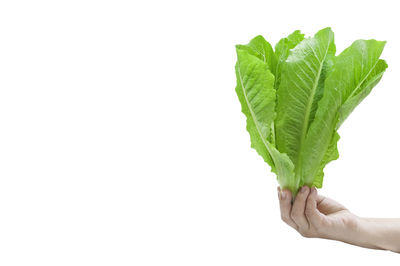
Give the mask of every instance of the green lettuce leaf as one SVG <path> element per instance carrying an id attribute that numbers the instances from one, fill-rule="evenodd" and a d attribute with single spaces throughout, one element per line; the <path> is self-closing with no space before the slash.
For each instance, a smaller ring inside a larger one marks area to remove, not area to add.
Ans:
<path id="1" fill-rule="evenodd" d="M 268 151 L 267 140 L 271 132 L 271 125 L 275 118 L 275 102 L 274 77 L 273 75 L 264 62 L 241 47 L 237 47 L 237 54 L 238 60 L 236 66 L 237 85 L 236 90 L 238 96 L 242 107 L 242 112 L 246 115 L 247 121 L 247 129 L 250 135 L 252 148 L 254 148 L 263 158 L 265 162 L 266 162 L 274 168 L 274 164 Z"/>
<path id="2" fill-rule="evenodd" d="M 275 46 L 275 54 L 277 62 L 275 74 L 275 89 L 278 89 L 280 84 L 281 76 L 282 66 L 288 57 L 289 55 L 289 51 L 295 47 L 303 40 L 304 40 L 304 34 L 302 34 L 298 29 L 291 34 L 287 37 L 281 39 Z"/>
<path id="3" fill-rule="evenodd" d="M 276 69 L 277 60 L 271 45 L 260 35 L 254 38 L 246 45 L 237 45 L 237 49 L 238 49 L 246 51 L 250 54 L 255 56 L 265 63 L 268 67 L 271 72 L 271 73 L 275 73 Z"/>
<path id="4" fill-rule="evenodd" d="M 305 39 L 293 49 L 290 52 L 289 56 L 285 62 L 281 78 L 281 83 L 278 90 L 276 128 L 276 141 L 278 149 L 283 153 L 287 153 L 295 165 L 297 178 L 300 178 L 302 162 L 300 155 L 303 151 L 305 144 L 305 140 L 308 129 L 314 118 L 317 107 L 317 103 L 322 96 L 325 77 L 326 73 L 331 65 L 330 62 L 335 53 L 334 36 L 329 27 L 320 31 L 312 38 Z"/>
<path id="5" fill-rule="evenodd" d="M 274 77 L 269 68 L 268 63 L 261 58 L 242 46 L 237 46 L 237 61 L 236 68 L 237 84 L 236 91 L 244 113 L 247 119 L 247 129 L 250 135 L 251 143 L 251 147 L 255 149 L 271 167 L 273 172 L 277 173 L 278 181 L 282 186 L 295 190 L 299 184 L 294 177 L 294 166 L 288 156 L 279 152 L 272 143 L 268 140 L 271 133 L 271 127 L 275 118 L 275 110 L 276 92 L 274 88 Z"/>
<path id="6" fill-rule="evenodd" d="M 336 58 L 334 68 L 327 78 L 325 84 L 324 95 L 319 103 L 315 119 L 310 128 L 305 141 L 305 150 L 302 156 L 303 162 L 301 175 L 305 178 L 305 184 L 311 185 L 318 172 L 321 176 L 321 171 L 327 162 L 323 160 L 329 148 L 337 153 L 336 143 L 339 138 L 335 138 L 336 131 L 343 122 L 359 103 L 365 98 L 380 79 L 387 66 L 385 62 L 379 59 L 384 47 L 385 43 L 373 40 L 357 40 L 350 47 L 346 49 Z M 322 185 L 322 177 L 320 177 L 321 181 L 318 183 Z"/>
<path id="7" fill-rule="evenodd" d="M 236 45 L 237 58 L 236 71 L 237 83 L 236 92 L 247 120 L 247 129 L 250 135 L 251 147 L 255 149 L 271 167 L 272 171 L 276 173 L 280 187 L 290 189 L 295 196 L 301 185 L 322 187 L 325 165 L 339 157 L 337 143 L 340 138 L 338 129 L 360 102 L 369 95 L 372 89 L 381 79 L 387 67 L 386 62 L 379 58 L 386 43 L 374 40 L 357 40 L 339 55 L 335 56 L 334 34 L 329 27 L 317 32 L 312 38 L 304 39 L 304 35 L 297 31 L 282 39 L 276 44 L 275 49 L 261 36 L 257 36 L 246 45 Z"/>

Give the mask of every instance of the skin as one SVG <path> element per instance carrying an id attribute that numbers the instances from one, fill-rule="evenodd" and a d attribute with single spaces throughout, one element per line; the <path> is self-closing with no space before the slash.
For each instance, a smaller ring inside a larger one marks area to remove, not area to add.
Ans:
<path id="1" fill-rule="evenodd" d="M 359 217 L 355 215 L 342 205 L 333 200 L 318 194 L 316 189 L 305 186 L 301 188 L 292 204 L 292 195 L 289 190 L 278 188 L 278 193 L 282 220 L 297 231 L 303 236 L 309 238 L 321 238 L 335 240 L 362 247 L 376 249 L 389 250 L 395 252 L 400 253 L 400 219 L 387 219 L 365 218 Z"/>

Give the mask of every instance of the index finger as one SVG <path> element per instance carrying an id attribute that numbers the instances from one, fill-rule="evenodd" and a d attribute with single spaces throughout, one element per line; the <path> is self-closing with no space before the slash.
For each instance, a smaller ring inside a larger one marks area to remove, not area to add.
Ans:
<path id="1" fill-rule="evenodd" d="M 295 222 L 292 219 L 290 215 L 292 207 L 291 200 L 292 202 L 292 195 L 290 191 L 286 189 L 282 190 L 279 186 L 278 188 L 278 192 L 280 208 L 281 218 L 283 221 L 296 230 L 297 230 L 297 226 Z"/>

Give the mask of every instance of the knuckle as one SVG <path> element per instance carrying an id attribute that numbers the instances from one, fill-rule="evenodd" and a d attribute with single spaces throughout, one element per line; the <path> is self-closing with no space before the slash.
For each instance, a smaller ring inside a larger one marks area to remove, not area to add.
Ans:
<path id="1" fill-rule="evenodd" d="M 307 208 L 305 209 L 305 213 L 307 216 L 311 216 L 313 214 L 313 210 L 311 208 Z"/>
<path id="2" fill-rule="evenodd" d="M 288 223 L 289 220 L 287 216 L 283 215 L 281 215 L 281 220 L 285 222 L 286 223 Z"/>
<path id="3" fill-rule="evenodd" d="M 300 235 L 306 238 L 312 238 L 313 236 L 312 232 L 309 230 L 300 229 L 299 231 Z"/>
<path id="4" fill-rule="evenodd" d="M 302 229 L 299 229 L 299 232 L 301 236 L 306 237 L 308 236 L 306 235 L 308 235 L 306 231 Z"/>
<path id="5" fill-rule="evenodd" d="M 290 215 L 291 218 L 294 219 L 295 219 L 300 216 L 300 212 L 296 210 L 293 210 Z"/>

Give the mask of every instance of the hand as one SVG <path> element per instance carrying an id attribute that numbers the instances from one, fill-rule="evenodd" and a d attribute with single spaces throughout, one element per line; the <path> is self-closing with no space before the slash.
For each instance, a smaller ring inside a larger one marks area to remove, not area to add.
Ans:
<path id="1" fill-rule="evenodd" d="M 278 186 L 278 191 L 281 215 L 282 220 L 299 232 L 304 237 L 314 237 L 336 240 L 355 245 L 368 248 L 390 250 L 394 252 L 400 253 L 400 219 L 388 219 L 362 218 L 353 214 L 342 205 L 328 198 L 318 195 L 317 189 L 304 186 L 297 195 L 292 204 L 292 195 L 290 191 L 285 189 L 281 190 Z"/>
<path id="2" fill-rule="evenodd" d="M 356 234 L 359 221 L 358 217 L 352 213 L 342 205 L 328 198 L 318 195 L 316 189 L 305 186 L 304 185 L 297 195 L 292 205 L 292 195 L 290 191 L 285 189 L 281 190 L 278 186 L 278 190 L 280 205 L 281 217 L 283 221 L 296 230 L 304 237 L 314 237 L 338 240 L 349 243 L 351 243 Z"/>

